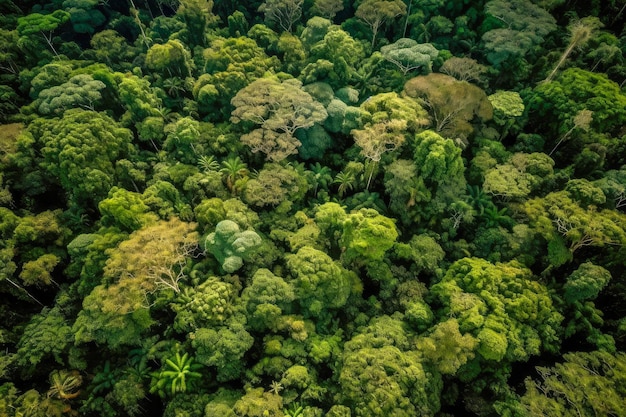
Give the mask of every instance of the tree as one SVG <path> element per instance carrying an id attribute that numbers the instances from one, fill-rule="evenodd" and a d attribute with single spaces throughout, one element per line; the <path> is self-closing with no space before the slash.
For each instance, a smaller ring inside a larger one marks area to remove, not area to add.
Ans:
<path id="1" fill-rule="evenodd" d="M 223 220 L 216 225 L 215 231 L 207 236 L 204 243 L 206 250 L 212 253 L 226 272 L 232 273 L 241 268 L 243 263 L 250 251 L 261 244 L 261 239 L 259 235 L 252 230 L 240 231 L 239 226 L 234 222 L 230 220 Z"/>
<path id="2" fill-rule="evenodd" d="M 441 281 L 431 287 L 430 297 L 440 303 L 441 308 L 435 311 L 436 316 L 446 321 L 449 317 L 457 317 L 460 332 L 470 334 L 478 340 L 476 347 L 477 358 L 489 361 L 525 361 L 532 355 L 537 355 L 544 351 L 557 351 L 559 344 L 559 332 L 562 316 L 553 305 L 552 300 L 545 285 L 533 278 L 531 272 L 516 261 L 492 264 L 482 258 L 464 258 L 454 263 L 447 271 Z M 471 367 L 469 362 L 466 369 L 469 373 L 466 377 L 471 378 Z"/>
<path id="3" fill-rule="evenodd" d="M 406 14 L 406 5 L 400 0 L 366 0 L 360 3 L 355 12 L 355 16 L 360 19 L 368 25 L 372 33 L 372 37 L 371 48 L 374 49 L 375 41 L 376 36 L 381 26 L 387 22 L 393 19 Z"/>
<path id="4" fill-rule="evenodd" d="M 236 295 L 236 291 L 235 286 L 216 277 L 210 277 L 196 287 L 185 287 L 178 295 L 175 301 L 171 306 L 176 313 L 176 317 L 174 321 L 174 328 L 178 331 L 182 333 L 190 332 L 202 327 L 214 327 L 222 324 L 229 318 L 233 311 L 234 300 Z"/>
<path id="5" fill-rule="evenodd" d="M 84 298 L 82 307 L 72 328 L 75 344 L 79 345 L 84 343 L 95 342 L 115 350 L 123 346 L 139 346 L 147 330 L 155 323 L 150 316 L 149 310 L 142 305 L 146 302 L 146 295 L 136 286 L 128 285 L 122 286 L 118 285 L 107 288 L 103 285 L 98 285 Z"/>
<path id="6" fill-rule="evenodd" d="M 452 138 L 458 137 L 462 139 L 467 137 L 474 130 L 470 123 L 476 116 L 483 121 L 491 119 L 493 115 L 493 108 L 484 91 L 478 87 L 463 81 L 459 81 L 448 75 L 434 73 L 424 76 L 419 76 L 411 79 L 404 85 L 404 91 L 409 97 L 418 98 L 429 108 L 435 122 L 435 131 Z"/>
<path id="7" fill-rule="evenodd" d="M 361 155 L 370 160 L 374 165 L 370 170 L 366 187 L 368 190 L 372 178 L 375 167 L 379 162 L 383 153 L 392 151 L 400 147 L 405 141 L 404 131 L 407 125 L 406 121 L 397 119 L 377 123 L 367 126 L 361 130 L 354 130 L 351 132 L 354 138 L 356 145 L 361 148 Z"/>
<path id="8" fill-rule="evenodd" d="M 123 68 L 127 61 L 131 60 L 130 56 L 132 55 L 133 48 L 126 42 L 125 38 L 116 31 L 111 29 L 106 29 L 94 34 L 90 40 L 91 52 L 98 62 L 102 62 L 114 69 Z"/>
<path id="9" fill-rule="evenodd" d="M 478 63 L 475 59 L 464 57 L 463 58 L 457 57 L 451 57 L 444 62 L 440 69 L 440 72 L 453 77 L 460 81 L 463 81 L 480 83 L 484 80 L 483 76 L 487 71 L 487 67 Z"/>
<path id="10" fill-rule="evenodd" d="M 275 23 L 284 31 L 291 32 L 293 24 L 297 22 L 300 18 L 302 13 L 302 6 L 305 0 L 264 0 L 266 1 L 257 9 L 264 14 L 266 23 Z"/>
<path id="11" fill-rule="evenodd" d="M 306 312 L 306 317 L 319 317 L 322 311 L 330 309 L 337 309 L 343 307 L 347 301 L 352 291 L 352 281 L 356 278 L 340 266 L 325 253 L 313 248 L 305 246 L 299 249 L 297 253 L 286 256 L 287 266 L 294 280 L 293 285 L 296 296 L 301 306 Z"/>
<path id="12" fill-rule="evenodd" d="M 61 118 L 42 120 L 38 124 L 31 125 L 31 129 L 38 129 L 38 141 L 43 159 L 40 163 L 42 168 L 48 173 L 58 178 L 62 187 L 68 192 L 72 201 L 80 204 L 84 201 L 97 202 L 105 197 L 108 191 L 114 183 L 115 170 L 114 161 L 129 151 L 132 134 L 104 113 L 77 109 L 66 110 Z"/>
<path id="13" fill-rule="evenodd" d="M 586 110 L 592 112 L 592 120 L 589 125 L 595 132 L 616 134 L 626 120 L 626 95 L 621 92 L 619 86 L 603 74 L 594 73 L 577 68 L 568 68 L 556 76 L 552 82 L 539 84 L 530 98 L 529 110 L 536 112 L 539 117 L 547 117 L 560 123 L 554 123 L 554 131 L 550 133 L 556 137 L 566 134 L 572 126 L 574 119 L 581 111 Z"/>
<path id="14" fill-rule="evenodd" d="M 576 48 L 580 48 L 589 41 L 592 35 L 594 30 L 598 28 L 602 25 L 597 17 L 589 17 L 579 20 L 578 20 L 569 25 L 568 29 L 570 33 L 570 41 L 565 51 L 564 51 L 556 65 L 544 81 L 545 82 L 551 82 L 558 70 L 566 60 L 572 51 Z"/>
<path id="15" fill-rule="evenodd" d="M 566 191 L 551 192 L 543 198 L 535 198 L 526 202 L 523 208 L 529 219 L 531 225 L 535 226 L 538 232 L 549 242 L 554 241 L 548 248 L 550 253 L 557 250 L 557 243 L 564 247 L 569 256 L 563 261 L 559 261 L 555 258 L 550 260 L 557 266 L 571 259 L 571 254 L 586 246 L 602 247 L 606 245 L 623 245 L 626 240 L 626 235 L 620 225 L 624 220 L 624 215 L 615 211 L 603 209 L 598 211 L 594 206 L 583 207 Z M 569 249 L 564 243 L 569 242 Z"/>
<path id="16" fill-rule="evenodd" d="M 57 306 L 51 309 L 45 308 L 38 314 L 33 316 L 22 331 L 20 339 L 17 345 L 17 349 L 16 362 L 27 375 L 33 375 L 43 361 L 47 359 L 53 359 L 56 364 L 61 366 L 65 364 L 64 356 L 73 340 L 73 336 L 71 332 L 71 327 L 67 324 L 66 319 Z"/>
<path id="17" fill-rule="evenodd" d="M 533 191 L 539 188 L 545 178 L 553 174 L 554 161 L 548 156 L 542 153 L 534 153 L 530 154 L 520 153 L 516 153 L 510 157 L 506 164 L 499 164 L 486 171 L 483 186 L 483 191 L 488 194 L 501 197 L 519 200 L 525 198 Z"/>
<path id="18" fill-rule="evenodd" d="M 464 165 L 461 156 L 461 150 L 452 140 L 444 138 L 432 131 L 428 130 L 415 135 L 415 145 L 414 160 L 418 176 L 423 182 L 425 190 L 420 185 L 412 192 L 416 193 L 414 197 L 415 203 L 419 200 L 424 201 L 419 206 L 419 213 L 426 218 L 430 218 L 431 222 L 446 210 L 450 208 L 452 203 L 458 200 L 465 190 Z"/>
<path id="19" fill-rule="evenodd" d="M 213 0 L 180 0 L 179 8 L 176 11 L 176 15 L 181 17 L 187 28 L 183 31 L 182 35 L 186 41 L 185 43 L 191 48 L 197 46 L 206 47 L 206 29 L 215 23 L 217 19 L 212 10 L 214 4 Z"/>
<path id="20" fill-rule="evenodd" d="M 603 351 L 567 353 L 562 357 L 566 360 L 562 363 L 557 363 L 552 367 L 536 367 L 541 379 L 537 381 L 526 379 L 526 392 L 520 399 L 523 410 L 533 415 L 567 416 L 572 415 L 621 415 L 626 413 L 623 399 L 626 394 L 624 390 L 624 372 L 626 372 L 626 355 L 620 352 L 615 354 Z"/>
<path id="21" fill-rule="evenodd" d="M 163 118 L 163 115 L 158 111 L 162 106 L 162 102 L 148 80 L 129 73 L 124 74 L 116 73 L 115 77 L 119 90 L 119 96 L 121 103 L 126 110 L 123 120 L 125 120 L 129 123 L 145 122 L 146 118 L 153 117 Z"/>
<path id="22" fill-rule="evenodd" d="M 243 356 L 252 348 L 255 339 L 247 332 L 242 324 L 236 321 L 231 321 L 225 326 L 213 326 L 206 328 L 199 328 L 193 333 L 192 340 L 192 345 L 195 350 L 198 362 L 204 365 L 217 368 L 217 381 L 228 381 L 237 380 L 246 369 L 246 363 Z"/>
<path id="23" fill-rule="evenodd" d="M 380 51 L 385 59 L 398 67 L 405 76 L 409 72 L 420 68 L 422 73 L 428 73 L 432 71 L 432 61 L 437 58 L 439 52 L 435 47 L 428 43 L 420 44 L 415 40 L 407 38 L 402 38 L 391 44 L 381 47 Z"/>
<path id="24" fill-rule="evenodd" d="M 64 0 L 62 4 L 69 14 L 71 24 L 72 22 L 73 30 L 77 33 L 84 33 L 93 34 L 98 26 L 101 26 L 106 20 L 105 16 L 98 9 L 94 8 L 99 4 L 97 0 Z"/>
<path id="25" fill-rule="evenodd" d="M 282 278 L 273 274 L 270 270 L 262 268 L 256 271 L 252 278 L 252 282 L 243 291 L 241 297 L 247 318 L 247 322 L 253 330 L 259 331 L 263 331 L 267 329 L 274 331 L 278 331 L 278 319 L 284 314 L 288 314 L 292 308 L 292 302 L 297 298 L 292 283 L 288 283 Z"/>
<path id="26" fill-rule="evenodd" d="M 182 356 L 177 352 L 173 359 L 165 359 L 160 371 L 154 373 L 151 385 L 150 392 L 157 393 L 162 397 L 174 396 L 178 393 L 183 393 L 193 390 L 197 380 L 203 376 L 199 371 L 204 367 L 200 364 L 194 363 L 194 359 L 186 351 Z"/>
<path id="27" fill-rule="evenodd" d="M 108 288 L 119 287 L 120 291 L 126 287 L 136 287 L 147 295 L 159 289 L 167 289 L 180 292 L 179 281 L 185 277 L 185 268 L 188 257 L 192 256 L 198 247 L 198 234 L 194 231 L 196 224 L 183 222 L 174 216 L 169 221 L 160 221 L 147 225 L 131 234 L 127 240 L 119 244 L 117 248 L 112 251 L 104 269 L 104 276 L 113 284 Z M 132 311 L 141 307 L 141 305 L 131 304 L 126 312 Z M 124 309 L 120 308 L 118 312 L 123 313 Z"/>
<path id="28" fill-rule="evenodd" d="M 469 333 L 461 334 L 459 330 L 459 323 L 454 317 L 433 326 L 428 336 L 419 338 L 416 343 L 417 349 L 423 354 L 424 358 L 432 363 L 436 367 L 438 371 L 445 375 L 454 375 L 460 367 L 466 364 L 468 360 L 474 359 L 475 351 L 479 341 Z"/>
<path id="29" fill-rule="evenodd" d="M 242 187 L 241 184 L 246 182 L 248 174 L 247 165 L 240 160 L 239 156 L 222 161 L 220 172 L 223 176 L 224 181 L 227 187 L 233 195 L 237 195 Z"/>
<path id="30" fill-rule="evenodd" d="M 252 148 L 253 152 L 261 151 L 270 160 L 277 162 L 296 152 L 300 143 L 293 135 L 299 128 L 307 128 L 325 120 L 327 115 L 323 105 L 314 100 L 310 95 L 302 90 L 302 82 L 292 79 L 281 82 L 275 78 L 263 78 L 257 80 L 238 92 L 231 102 L 235 109 L 232 113 L 231 118 L 232 123 L 250 122 L 260 127 L 249 133 L 242 135 L 241 140 Z"/>
<path id="31" fill-rule="evenodd" d="M 398 232 L 396 228 L 394 220 L 379 214 L 376 210 L 363 208 L 353 213 L 348 214 L 343 223 L 343 232 L 341 238 L 341 242 L 345 248 L 345 260 L 348 262 L 363 262 L 382 261 L 386 251 L 392 248 L 398 236 Z"/>
<path id="32" fill-rule="evenodd" d="M 419 218 L 419 214 L 415 213 L 416 205 L 427 202 L 431 199 L 431 194 L 424 184 L 424 180 L 417 175 L 418 170 L 413 161 L 402 159 L 397 159 L 386 167 L 384 181 L 386 193 L 390 196 L 389 208 L 404 225 L 409 225 Z"/>
<path id="33" fill-rule="evenodd" d="M 357 40 L 352 37 L 349 33 L 335 26 L 331 26 L 326 29 L 322 39 L 312 44 L 310 51 L 309 64 L 302 70 L 300 78 L 307 84 L 317 81 L 326 82 L 334 88 L 342 88 L 347 84 L 358 79 L 357 69 L 365 57 L 365 53 L 363 45 Z M 313 37 L 311 41 L 317 38 Z"/>
<path id="34" fill-rule="evenodd" d="M 101 90 L 105 89 L 106 85 L 103 82 L 96 80 L 91 76 L 87 74 L 80 74 L 74 76 L 61 85 L 42 90 L 38 95 L 39 107 L 39 112 L 44 115 L 53 114 L 60 114 L 69 109 L 79 107 L 89 110 L 95 110 L 95 107 L 102 97 Z"/>
<path id="35" fill-rule="evenodd" d="M 372 416 L 392 416 L 405 417 L 419 415 L 434 415 L 440 408 L 439 394 L 442 388 L 441 375 L 424 364 L 418 352 L 410 349 L 409 337 L 413 335 L 398 317 L 381 316 L 373 319 L 349 340 L 345 343 L 339 380 L 342 402 L 350 407 L 356 417 Z"/>
<path id="36" fill-rule="evenodd" d="M 180 41 L 176 40 L 169 40 L 164 44 L 154 44 L 148 51 L 145 60 L 147 68 L 162 74 L 166 71 L 171 78 L 175 75 L 184 77 L 192 75 L 193 63 L 190 53 Z"/>
<path id="37" fill-rule="evenodd" d="M 611 275 L 609 271 L 602 267 L 589 262 L 585 262 L 578 267 L 574 272 L 567 277 L 567 280 L 563 287 L 564 291 L 564 298 L 566 302 L 571 303 L 587 300 L 594 300 L 600 292 L 611 280 Z"/>
<path id="38" fill-rule="evenodd" d="M 499 0 L 491 0 L 485 4 L 485 12 L 503 26 L 486 31 L 482 37 L 487 53 L 487 60 L 496 67 L 501 67 L 507 61 L 523 58 L 533 47 L 540 44 L 548 34 L 556 29 L 556 21 L 549 12 L 528 0 L 515 0 L 511 1 Z"/>
<path id="39" fill-rule="evenodd" d="M 362 115 L 363 121 L 371 124 L 378 123 L 395 123 L 399 122 L 406 123 L 406 130 L 412 133 L 417 131 L 430 124 L 427 110 L 422 107 L 417 99 L 405 96 L 401 96 L 394 92 L 380 93 L 369 97 L 361 104 L 360 108 L 364 111 Z"/>
<path id="40" fill-rule="evenodd" d="M 314 3 L 313 9 L 315 13 L 319 13 L 319 15 L 332 21 L 336 14 L 344 9 L 344 5 L 342 0 L 315 0 Z"/>
<path id="41" fill-rule="evenodd" d="M 215 38 L 203 54 L 205 61 L 204 67 L 206 74 L 201 75 L 193 86 L 193 96 L 199 102 L 199 109 L 215 119 L 216 116 L 227 117 L 232 111 L 231 100 L 235 94 L 254 80 L 261 77 L 267 72 L 280 67 L 280 62 L 276 56 L 269 57 L 254 39 L 243 36 L 235 38 Z M 252 37 L 254 27 L 249 31 Z"/>
<path id="42" fill-rule="evenodd" d="M 28 37 L 33 34 L 37 33 L 41 34 L 52 51 L 57 58 L 59 57 L 57 52 L 52 43 L 52 32 L 70 19 L 70 14 L 62 10 L 55 10 L 53 13 L 44 15 L 39 13 L 34 13 L 18 18 L 18 23 L 17 30 L 20 37 Z"/>
<path id="43" fill-rule="evenodd" d="M 283 167 L 274 163 L 266 163 L 257 177 L 248 181 L 244 193 L 244 198 L 246 202 L 256 207 L 273 206 L 277 206 L 285 202 L 298 203 L 304 198 L 309 188 L 306 178 L 294 168 L 290 166 Z"/>
<path id="44" fill-rule="evenodd" d="M 549 155 L 551 156 L 556 150 L 562 142 L 568 139 L 572 132 L 578 129 L 585 131 L 585 132 L 589 130 L 591 122 L 593 121 L 593 112 L 589 110 L 584 109 L 579 112 L 573 119 L 573 126 L 566 132 L 561 137 L 550 152 Z"/>
<path id="45" fill-rule="evenodd" d="M 499 133 L 501 139 L 506 137 L 518 118 L 524 114 L 525 106 L 523 100 L 519 94 L 519 93 L 512 91 L 504 91 L 500 90 L 495 93 L 487 97 L 493 108 L 493 121 L 503 130 Z"/>

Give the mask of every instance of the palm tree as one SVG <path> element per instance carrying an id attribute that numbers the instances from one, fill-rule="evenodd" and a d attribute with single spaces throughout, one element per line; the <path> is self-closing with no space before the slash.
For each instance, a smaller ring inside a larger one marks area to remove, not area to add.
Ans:
<path id="1" fill-rule="evenodd" d="M 355 174 L 351 171 L 345 171 L 347 172 L 340 171 L 337 175 L 332 183 L 339 184 L 338 191 L 340 198 L 349 190 L 353 190 L 356 183 L 356 179 Z"/>
<path id="2" fill-rule="evenodd" d="M 198 159 L 198 164 L 202 170 L 206 173 L 211 172 L 216 172 L 220 170 L 220 165 L 217 161 L 213 155 L 207 156 L 201 155 Z"/>
<path id="3" fill-rule="evenodd" d="M 312 174 L 312 180 L 314 187 L 314 195 L 317 196 L 318 191 L 319 187 L 328 192 L 328 187 L 332 180 L 332 172 L 330 168 L 323 166 L 318 162 L 314 164 L 310 165 L 310 170 Z"/>
<path id="4" fill-rule="evenodd" d="M 219 171 L 222 173 L 225 184 L 232 194 L 236 194 L 238 190 L 237 183 L 238 181 L 247 177 L 249 172 L 245 163 L 241 161 L 239 157 L 232 157 L 222 162 L 222 167 Z"/>
<path id="5" fill-rule="evenodd" d="M 150 391 L 152 393 L 157 393 L 162 397 L 169 395 L 173 395 L 186 392 L 192 388 L 196 380 L 202 377 L 202 373 L 196 372 L 204 366 L 194 362 L 194 358 L 185 353 L 182 356 L 177 352 L 174 358 L 165 360 L 164 369 L 159 372 L 152 373 L 153 379 Z"/>
<path id="6" fill-rule="evenodd" d="M 569 26 L 570 36 L 570 41 L 568 46 L 561 56 L 559 61 L 545 80 L 543 82 L 550 82 L 554 77 L 559 69 L 567 59 L 570 53 L 576 48 L 582 47 L 592 36 L 594 32 L 601 24 L 598 18 L 594 17 L 587 17 L 589 18 L 584 18 L 575 22 Z"/>
<path id="7" fill-rule="evenodd" d="M 82 378 L 78 371 L 56 370 L 50 374 L 50 383 L 51 385 L 47 393 L 48 398 L 57 398 L 63 400 L 68 400 L 76 398 L 80 393 L 80 387 L 82 384 Z"/>
<path id="8" fill-rule="evenodd" d="M 164 80 L 162 86 L 163 88 L 169 96 L 174 98 L 178 98 L 182 95 L 187 91 L 187 86 L 185 80 L 178 77 L 171 77 Z"/>

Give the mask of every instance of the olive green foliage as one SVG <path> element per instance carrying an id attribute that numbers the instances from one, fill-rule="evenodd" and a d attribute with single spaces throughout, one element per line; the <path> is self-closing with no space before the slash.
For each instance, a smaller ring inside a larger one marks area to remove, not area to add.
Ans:
<path id="1" fill-rule="evenodd" d="M 93 110 L 98 102 L 102 97 L 100 91 L 107 86 L 102 82 L 94 79 L 89 74 L 81 74 L 74 76 L 61 85 L 42 90 L 38 96 L 39 103 L 39 112 L 45 115 L 53 113 L 61 113 L 68 109 L 76 107 L 84 107 Z"/>
<path id="2" fill-rule="evenodd" d="M 61 366 L 65 363 L 63 355 L 66 351 L 72 341 L 72 335 L 71 328 L 67 323 L 58 308 L 52 309 L 45 309 L 40 313 L 32 318 L 24 330 L 22 337 L 17 345 L 18 349 L 17 363 L 27 372 L 32 373 L 44 359 L 53 358 L 56 363 Z"/>
<path id="3" fill-rule="evenodd" d="M 254 339 L 244 328 L 240 323 L 233 322 L 227 327 L 205 328 L 200 328 L 192 334 L 192 345 L 196 352 L 197 356 L 198 362 L 208 366 L 216 368 L 218 381 L 229 381 L 239 379 L 245 368 L 245 363 L 241 360 L 245 354 L 253 345 Z"/>
<path id="4" fill-rule="evenodd" d="M 419 76 L 411 79 L 404 85 L 404 91 L 408 96 L 421 99 L 425 106 L 429 108 L 434 122 L 434 130 L 449 138 L 466 137 L 472 132 L 473 128 L 470 123 L 475 117 L 483 121 L 490 120 L 493 116 L 493 108 L 484 91 L 478 87 L 465 81 L 459 81 L 452 77 L 444 74 L 432 73 L 424 76 Z"/>
<path id="5" fill-rule="evenodd" d="M 438 56 L 438 51 L 431 44 L 418 44 L 415 40 L 407 38 L 401 38 L 392 44 L 383 46 L 380 50 L 384 58 L 398 67 L 405 75 L 410 71 L 420 69 L 424 73 L 428 73 L 432 71 L 432 61 Z"/>
<path id="6" fill-rule="evenodd" d="M 599 132 L 611 132 L 619 126 L 623 125 L 626 115 L 623 109 L 626 104 L 626 96 L 619 90 L 619 86 L 604 75 L 594 73 L 578 68 L 571 68 L 562 72 L 552 82 L 541 84 L 536 87 L 536 93 L 530 105 L 539 111 L 541 115 L 552 118 L 559 121 L 558 127 L 559 133 L 564 133 L 569 127 L 566 123 L 573 119 L 580 110 L 589 110 L 593 112 L 593 120 L 590 126 Z"/>
<path id="7" fill-rule="evenodd" d="M 260 127 L 242 136 L 241 140 L 250 147 L 253 152 L 261 152 L 265 154 L 267 159 L 277 162 L 296 152 L 300 143 L 293 135 L 298 129 L 311 127 L 316 123 L 323 122 L 327 116 L 326 110 L 306 92 L 301 89 L 302 84 L 295 79 L 282 81 L 271 78 L 264 78 L 255 81 L 245 88 L 239 91 L 231 102 L 235 109 L 232 113 L 231 119 L 232 123 L 250 122 Z"/>
<path id="8" fill-rule="evenodd" d="M 296 299 L 296 294 L 292 283 L 288 283 L 282 278 L 275 275 L 267 269 L 261 268 L 256 271 L 249 286 L 245 288 L 242 294 L 242 301 L 248 317 L 248 323 L 254 330 L 262 330 L 267 328 L 277 331 L 278 319 L 285 313 L 289 313 L 291 309 L 291 303 Z"/>
<path id="9" fill-rule="evenodd" d="M 37 130 L 34 134 L 42 155 L 41 166 L 48 174 L 58 178 L 61 185 L 75 202 L 90 201 L 98 201 L 103 198 L 114 183 L 115 177 L 114 160 L 130 151 L 131 132 L 121 126 L 109 117 L 101 113 L 85 110 L 73 109 L 65 112 L 61 118 L 42 120 L 34 125 Z"/>
<path id="10" fill-rule="evenodd" d="M 127 0 L 0 0 L 0 379 L 0 417 L 128 416 L 229 417 L 598 416 L 625 416 L 626 282 L 626 124 L 624 0 L 599 1 L 531 0 Z"/>
<path id="11" fill-rule="evenodd" d="M 200 327 L 209 327 L 221 324 L 227 319 L 232 312 L 235 295 L 235 290 L 234 286 L 215 277 L 210 277 L 201 284 L 196 287 L 185 287 L 172 306 L 172 309 L 177 313 L 174 322 L 174 328 L 179 331 L 184 332 L 192 331 Z"/>
<path id="12" fill-rule="evenodd" d="M 374 48 L 376 37 L 379 30 L 384 24 L 402 15 L 406 14 L 406 6 L 403 2 L 396 0 L 366 0 L 359 4 L 354 15 L 368 25 L 372 33 L 371 44 L 372 49 Z"/>
<path id="13" fill-rule="evenodd" d="M 498 26 L 484 33 L 482 37 L 487 53 L 487 58 L 494 66 L 499 67 L 508 60 L 514 61 L 525 56 L 536 45 L 542 42 L 547 35 L 556 29 L 555 19 L 543 8 L 528 0 L 516 0 L 512 1 L 492 0 L 485 4 L 485 10 Z"/>
<path id="14" fill-rule="evenodd" d="M 359 211 L 349 214 L 343 224 L 343 232 L 341 240 L 346 249 L 346 259 L 353 261 L 359 260 L 370 261 L 381 261 L 386 251 L 392 247 L 398 236 L 397 230 L 393 220 L 380 214 L 375 209 L 360 209 Z"/>
<path id="15" fill-rule="evenodd" d="M 531 276 L 530 271 L 516 262 L 492 264 L 484 260 L 476 258 L 464 258 L 454 263 L 448 270 L 442 280 L 432 287 L 430 295 L 438 300 L 443 307 L 435 313 L 440 317 L 456 316 L 460 332 L 470 334 L 478 340 L 476 351 L 477 355 L 484 360 L 501 361 L 523 361 L 546 350 L 551 352 L 559 348 L 559 327 L 563 317 L 555 308 L 546 287 Z"/>
<path id="16" fill-rule="evenodd" d="M 568 353 L 564 355 L 565 362 L 556 364 L 552 367 L 540 367 L 536 368 L 542 380 L 526 381 L 527 392 L 521 398 L 522 407 L 527 412 L 535 415 L 543 413 L 558 416 L 574 415 L 579 413 L 586 414 L 593 414 L 620 415 L 625 412 L 623 400 L 624 395 L 623 382 L 626 363 L 623 352 L 613 355 L 607 352 L 600 351 Z M 594 386 L 591 390 L 586 389 L 587 386 Z"/>
<path id="17" fill-rule="evenodd" d="M 344 400 L 351 408 L 356 416 L 384 416 L 389 415 L 408 416 L 417 414 L 432 415 L 438 411 L 440 406 L 438 395 L 442 387 L 441 377 L 424 366 L 418 353 L 410 350 L 406 334 L 408 333 L 397 318 L 384 316 L 373 319 L 371 323 L 346 343 L 342 361 L 343 365 L 339 378 Z"/>
<path id="18" fill-rule="evenodd" d="M 319 315 L 322 310 L 342 307 L 348 299 L 352 288 L 351 275 L 322 251 L 306 246 L 299 249 L 298 252 L 287 257 L 287 266 L 294 279 L 293 284 L 295 292 L 303 308 L 313 316 Z"/>

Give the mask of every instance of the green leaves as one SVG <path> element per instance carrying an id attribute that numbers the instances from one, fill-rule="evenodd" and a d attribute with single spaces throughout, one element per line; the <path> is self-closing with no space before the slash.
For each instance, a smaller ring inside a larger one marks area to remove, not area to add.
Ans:
<path id="1" fill-rule="evenodd" d="M 186 351 L 182 356 L 177 352 L 173 358 L 166 359 L 162 365 L 161 371 L 153 373 L 152 378 L 150 392 L 156 393 L 163 398 L 173 396 L 179 393 L 184 393 L 193 390 L 197 382 L 203 375 L 199 371 L 204 367 L 200 364 L 194 363 L 194 359 Z"/>
<path id="2" fill-rule="evenodd" d="M 401 0 L 366 0 L 360 3 L 355 12 L 355 16 L 363 21 L 370 27 L 372 34 L 372 39 L 371 46 L 373 50 L 374 47 L 376 36 L 381 26 L 388 21 L 406 14 L 406 6 Z"/>
<path id="3" fill-rule="evenodd" d="M 611 279 L 611 273 L 603 267 L 595 265 L 590 262 L 585 262 L 578 267 L 578 269 L 568 276 L 567 281 L 564 286 L 564 297 L 566 302 L 573 303 L 578 301 L 591 300 L 595 299 L 603 288 L 608 284 Z"/>
<path id="4" fill-rule="evenodd" d="M 431 72 L 432 61 L 438 56 L 438 50 L 430 44 L 418 44 L 415 40 L 407 38 L 401 38 L 392 44 L 381 47 L 380 51 L 385 59 L 398 67 L 405 75 L 409 72 L 417 69 L 421 69 L 423 73 L 427 73 Z"/>
<path id="5" fill-rule="evenodd" d="M 530 271 L 516 262 L 492 264 L 482 259 L 474 258 L 464 258 L 454 263 L 448 270 L 443 279 L 431 288 L 431 295 L 443 306 L 436 314 L 442 318 L 451 315 L 457 317 L 461 333 L 469 333 L 478 339 L 477 351 L 483 359 L 499 361 L 503 360 L 512 361 L 525 360 L 531 355 L 537 355 L 544 349 L 552 351 L 557 348 L 559 342 L 558 333 L 562 317 L 554 307 L 550 296 L 546 287 L 532 277 Z"/>
<path id="6" fill-rule="evenodd" d="M 352 280 L 348 272 L 336 263 L 326 253 L 306 246 L 299 249 L 297 253 L 287 256 L 287 266 L 294 278 L 294 288 L 297 296 L 303 308 L 307 310 L 311 316 L 318 316 L 322 310 L 339 308 L 344 306 L 352 290 Z"/>
<path id="7" fill-rule="evenodd" d="M 624 376 L 626 372 L 626 356 L 622 353 L 613 354 L 603 351 L 577 352 L 564 354 L 565 362 L 556 364 L 552 367 L 536 367 L 542 380 L 534 381 L 527 379 L 526 384 L 527 392 L 521 399 L 521 404 L 528 413 L 535 415 L 549 414 L 554 415 L 621 415 L 626 413 L 626 408 L 623 400 L 626 395 L 624 388 Z"/>
<path id="8" fill-rule="evenodd" d="M 317 102 L 307 93 L 301 89 L 302 83 L 296 80 L 292 79 L 281 82 L 275 78 L 263 78 L 255 81 L 238 92 L 231 102 L 235 109 L 230 117 L 233 123 L 250 122 L 260 127 L 242 136 L 241 140 L 251 148 L 253 152 L 263 152 L 269 160 L 277 162 L 296 152 L 300 143 L 293 135 L 299 128 L 308 128 L 326 119 L 327 113 L 322 104 Z"/>
<path id="9" fill-rule="evenodd" d="M 215 231 L 207 236 L 205 240 L 205 248 L 214 255 L 225 271 L 229 273 L 235 272 L 243 266 L 243 261 L 251 251 L 253 249 L 261 244 L 261 238 L 257 233 L 251 230 L 241 231 L 236 223 L 230 220 L 223 220 L 216 225 Z"/>

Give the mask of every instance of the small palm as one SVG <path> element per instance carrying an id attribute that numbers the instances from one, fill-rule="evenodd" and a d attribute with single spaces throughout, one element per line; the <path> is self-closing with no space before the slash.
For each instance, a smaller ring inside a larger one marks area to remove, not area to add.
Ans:
<path id="1" fill-rule="evenodd" d="M 75 398 L 80 394 L 80 387 L 82 384 L 82 378 L 78 372 L 79 371 L 56 370 L 50 374 L 50 383 L 51 385 L 47 393 L 48 398 L 56 398 L 64 400 L 67 400 Z"/>
<path id="2" fill-rule="evenodd" d="M 337 175 L 332 183 L 339 184 L 338 191 L 340 198 L 348 191 L 353 189 L 356 183 L 356 178 L 353 172 L 349 171 L 345 172 L 341 171 Z"/>
<path id="3" fill-rule="evenodd" d="M 191 389 L 197 380 L 202 377 L 202 373 L 196 372 L 202 368 L 201 364 L 194 363 L 194 359 L 186 353 L 181 356 L 178 352 L 173 359 L 166 359 L 164 369 L 153 374 L 153 380 L 150 392 L 154 393 L 157 392 L 160 396 L 173 395 L 186 392 Z"/>
<path id="4" fill-rule="evenodd" d="M 213 155 L 207 156 L 202 155 L 198 159 L 198 164 L 201 169 L 206 173 L 211 172 L 216 172 L 220 170 L 220 165 L 217 161 Z"/>
<path id="5" fill-rule="evenodd" d="M 231 192 L 234 191 L 237 180 L 241 179 L 247 176 L 248 172 L 247 165 L 241 161 L 239 157 L 233 157 L 235 158 L 230 158 L 222 162 L 222 167 L 220 170 L 224 178 L 226 185 Z"/>
<path id="6" fill-rule="evenodd" d="M 310 170 L 313 175 L 312 175 L 315 192 L 316 196 L 320 186 L 323 190 L 328 191 L 328 186 L 332 181 L 332 172 L 329 167 L 323 166 L 318 162 L 310 166 Z"/>

